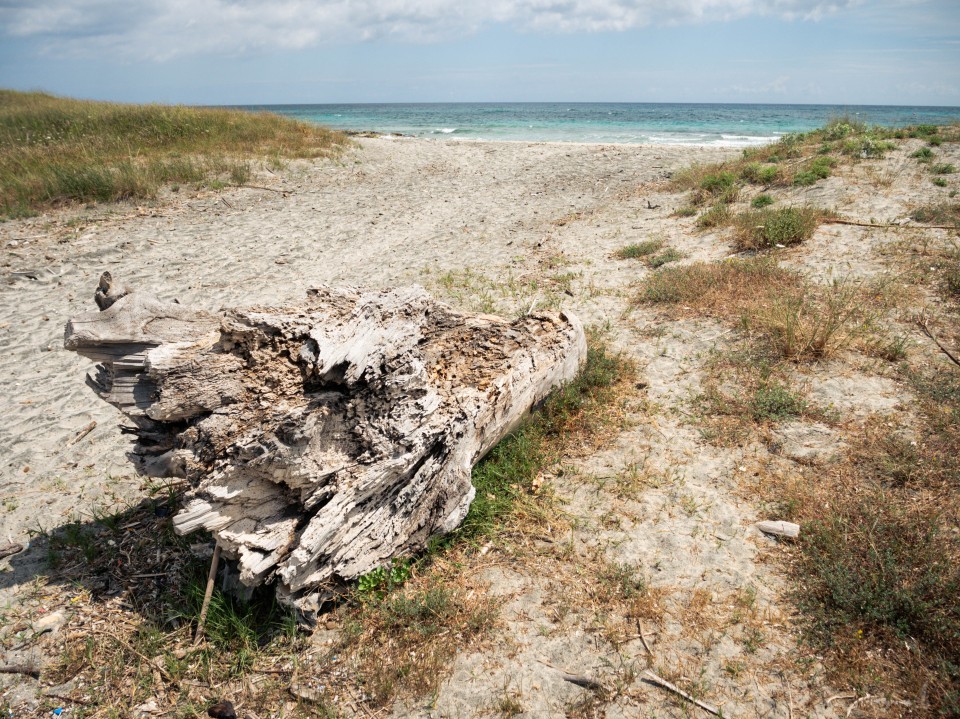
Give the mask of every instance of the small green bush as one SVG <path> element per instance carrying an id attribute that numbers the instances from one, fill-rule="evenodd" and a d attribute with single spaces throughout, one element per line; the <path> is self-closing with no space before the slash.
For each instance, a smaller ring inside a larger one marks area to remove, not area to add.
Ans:
<path id="1" fill-rule="evenodd" d="M 751 200 L 751 208 L 760 209 L 769 206 L 775 202 L 774 198 L 768 194 L 760 194 Z"/>
<path id="2" fill-rule="evenodd" d="M 953 164 L 947 163 L 937 163 L 930 166 L 930 171 L 934 174 L 942 175 L 943 174 L 952 174 L 956 173 L 956 168 Z"/>
<path id="3" fill-rule="evenodd" d="M 720 195 L 725 193 L 735 186 L 736 178 L 734 174 L 730 172 L 720 172 L 716 174 L 709 174 L 704 177 L 700 184 L 700 188 L 711 195 L 715 196 Z"/>
<path id="4" fill-rule="evenodd" d="M 942 177 L 933 177 L 932 182 L 935 186 L 942 187 L 947 187 L 948 183 L 946 179 Z"/>
<path id="5" fill-rule="evenodd" d="M 692 205 L 687 205 L 677 209 L 674 213 L 676 217 L 689 217 L 693 216 L 697 214 L 697 209 Z"/>
<path id="6" fill-rule="evenodd" d="M 932 150 L 928 147 L 923 147 L 911 154 L 911 157 L 917 159 L 922 162 L 929 162 L 933 158 L 934 154 Z"/>
<path id="7" fill-rule="evenodd" d="M 779 421 L 801 415 L 806 407 L 806 402 L 800 397 L 793 393 L 785 386 L 778 383 L 765 384 L 757 389 L 752 398 L 750 405 L 753 418 L 756 422 L 773 421 Z"/>
<path id="8" fill-rule="evenodd" d="M 823 216 L 823 211 L 808 207 L 790 207 L 777 209 L 765 209 L 743 213 L 734 219 L 737 228 L 736 239 L 738 248 L 742 250 L 768 249 L 778 246 L 787 246 L 799 243 L 811 237 Z"/>

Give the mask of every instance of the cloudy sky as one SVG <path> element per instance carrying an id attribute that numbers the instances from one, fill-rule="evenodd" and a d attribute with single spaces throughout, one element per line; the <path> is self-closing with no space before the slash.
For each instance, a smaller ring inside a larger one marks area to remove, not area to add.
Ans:
<path id="1" fill-rule="evenodd" d="M 0 0 L 0 86 L 96 99 L 223 104 L 358 102 L 536 101 L 737 102 L 960 105 L 960 0 Z"/>

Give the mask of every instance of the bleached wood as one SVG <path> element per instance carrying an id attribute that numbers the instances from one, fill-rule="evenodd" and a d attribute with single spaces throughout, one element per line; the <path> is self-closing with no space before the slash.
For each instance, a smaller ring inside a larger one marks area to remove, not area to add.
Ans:
<path id="1" fill-rule="evenodd" d="M 797 524 L 780 520 L 775 521 L 764 521 L 758 522 L 756 526 L 764 533 L 791 538 L 798 538 L 800 531 L 800 526 Z"/>
<path id="2" fill-rule="evenodd" d="M 361 576 L 397 556 L 422 548 L 431 535 L 453 531 L 463 520 L 475 493 L 470 481 L 471 467 L 556 387 L 574 377 L 586 356 L 586 341 L 580 321 L 564 312 L 529 315 L 511 322 L 493 316 L 461 314 L 432 299 L 420 286 L 386 291 L 323 288 L 309 292 L 305 301 L 276 308 L 229 309 L 213 315 L 134 292 L 118 298 L 104 311 L 69 321 L 64 346 L 103 363 L 90 381 L 99 394 L 134 419 L 139 440 L 133 453 L 141 471 L 157 476 L 185 476 L 196 484 L 173 523 L 181 535 L 203 528 L 214 533 L 225 557 L 237 561 L 241 583 L 249 587 L 274 580 L 279 596 L 310 617 L 338 585 Z"/>

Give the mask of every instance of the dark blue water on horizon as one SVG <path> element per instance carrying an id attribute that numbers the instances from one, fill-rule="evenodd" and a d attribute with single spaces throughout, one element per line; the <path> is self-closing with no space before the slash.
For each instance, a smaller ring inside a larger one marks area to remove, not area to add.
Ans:
<path id="1" fill-rule="evenodd" d="M 819 105 L 645 103 L 416 103 L 408 104 L 329 104 L 240 106 L 246 110 L 267 111 L 338 129 L 375 132 L 441 139 L 463 139 L 497 141 L 553 141 L 599 143 L 635 143 L 745 146 L 766 144 L 787 133 L 808 131 L 822 126 L 831 119 L 847 115 L 870 125 L 893 126 L 960 123 L 960 107 Z"/>

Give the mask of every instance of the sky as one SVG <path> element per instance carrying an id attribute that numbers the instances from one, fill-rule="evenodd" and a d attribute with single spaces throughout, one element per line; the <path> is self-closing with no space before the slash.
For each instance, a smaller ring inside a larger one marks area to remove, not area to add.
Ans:
<path id="1" fill-rule="evenodd" d="M 356 0 L 0 0 L 0 87 L 103 100 L 224 105 L 389 102 L 675 102 L 960 105 L 960 0 Z"/>

